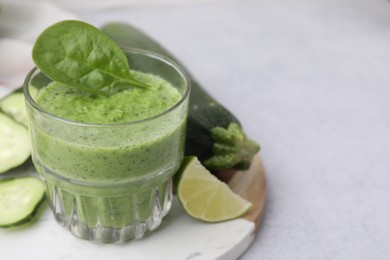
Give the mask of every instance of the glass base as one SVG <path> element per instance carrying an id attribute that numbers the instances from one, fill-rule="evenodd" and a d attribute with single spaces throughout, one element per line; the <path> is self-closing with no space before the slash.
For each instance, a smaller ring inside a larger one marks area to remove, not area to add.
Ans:
<path id="1" fill-rule="evenodd" d="M 172 203 L 172 181 L 170 179 L 150 189 L 135 193 L 123 194 L 112 196 L 107 196 L 107 192 L 104 196 L 94 196 L 82 194 L 72 191 L 66 190 L 46 180 L 48 201 L 49 206 L 52 210 L 57 222 L 71 231 L 73 235 L 79 238 L 100 243 L 122 243 L 128 240 L 142 238 L 144 234 L 157 228 L 160 224 L 163 218 L 170 210 Z"/>

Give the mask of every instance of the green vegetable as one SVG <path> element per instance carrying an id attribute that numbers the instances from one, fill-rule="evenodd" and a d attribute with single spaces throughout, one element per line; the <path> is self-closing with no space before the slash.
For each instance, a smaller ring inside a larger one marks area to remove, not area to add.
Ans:
<path id="1" fill-rule="evenodd" d="M 31 159 L 28 159 L 31 153 L 30 138 L 27 127 L 27 117 L 25 105 L 25 100 L 23 92 L 23 88 L 19 88 L 1 99 L 0 102 L 0 173 L 7 173 L 11 170 L 31 165 Z M 39 90 L 31 86 L 30 87 L 30 91 L 31 95 L 35 95 Z"/>
<path id="2" fill-rule="evenodd" d="M 51 79 L 76 88 L 98 94 L 101 93 L 109 94 L 117 92 L 130 86 L 147 88 L 147 86 L 133 78 L 129 69 L 127 58 L 121 49 L 108 37 L 98 29 L 84 22 L 68 20 L 70 21 L 62 21 L 51 26 L 41 33 L 34 45 L 33 50 L 33 59 L 37 67 Z"/>
<path id="3" fill-rule="evenodd" d="M 22 125 L 27 126 L 27 116 L 25 106 L 25 100 L 22 87 L 9 94 L 0 100 L 0 109 L 6 114 L 19 123 L 24 124 Z M 35 87 L 30 87 L 30 94 L 35 95 L 38 91 Z"/>
<path id="4" fill-rule="evenodd" d="M 24 164 L 31 155 L 31 151 L 29 135 L 28 129 L 22 125 L 16 122 L 6 115 L 0 112 L 0 174 Z"/>
<path id="5" fill-rule="evenodd" d="M 26 176 L 28 177 L 0 179 L 0 227 L 11 227 L 21 225 L 32 220 L 38 212 L 41 204 L 43 203 L 45 196 L 45 187 L 42 181 L 32 176 Z"/>
<path id="6" fill-rule="evenodd" d="M 253 141 L 248 139 L 243 131 L 237 118 L 229 111 L 208 94 L 192 76 L 190 76 L 192 86 L 191 91 L 189 116 L 187 128 L 186 145 L 186 155 L 196 155 L 208 169 L 215 170 L 221 170 L 230 168 L 239 169 L 246 169 L 249 167 L 253 157 L 259 151 L 259 145 Z M 165 56 L 177 62 L 173 56 L 158 43 L 141 31 L 129 25 L 121 23 L 111 23 L 104 26 L 102 30 L 116 42 L 120 45 L 143 49 L 155 52 Z"/>

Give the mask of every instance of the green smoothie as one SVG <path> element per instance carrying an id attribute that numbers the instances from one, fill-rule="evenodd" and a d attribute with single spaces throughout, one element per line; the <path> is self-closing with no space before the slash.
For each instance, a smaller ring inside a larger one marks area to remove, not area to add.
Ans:
<path id="1" fill-rule="evenodd" d="M 183 155 L 184 131 L 186 116 L 186 105 L 175 106 L 182 97 L 175 87 L 159 77 L 149 74 L 133 71 L 134 77 L 148 84 L 148 89 L 132 87 L 111 95 L 95 95 L 55 82 L 42 89 L 37 96 L 35 102 L 45 111 L 59 118 L 57 123 L 42 119 L 40 125 L 31 130 L 35 141 L 34 153 L 38 170 L 48 180 L 52 179 L 56 186 L 60 187 L 63 212 L 69 219 L 76 212 L 81 222 L 90 227 L 98 226 L 120 228 L 130 224 L 135 220 L 143 222 L 149 217 L 154 209 L 156 196 L 164 203 L 167 182 L 179 166 Z M 51 176 L 61 176 L 59 180 Z M 169 113 L 163 112 L 171 109 Z M 68 120 L 62 122 L 62 118 Z"/>

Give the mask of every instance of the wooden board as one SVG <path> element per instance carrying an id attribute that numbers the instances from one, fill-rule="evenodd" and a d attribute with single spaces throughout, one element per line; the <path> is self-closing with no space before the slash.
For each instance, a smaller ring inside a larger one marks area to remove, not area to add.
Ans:
<path id="1" fill-rule="evenodd" d="M 260 227 L 262 218 L 265 205 L 266 197 L 266 181 L 265 172 L 259 155 L 256 155 L 253 160 L 251 167 L 245 171 L 240 171 L 236 172 L 228 182 L 229 187 L 236 193 L 240 195 L 244 198 L 252 203 L 252 208 L 244 218 L 250 221 L 255 223 L 256 227 L 256 232 Z"/>
<path id="2" fill-rule="evenodd" d="M 248 170 L 242 171 L 223 171 L 216 174 L 219 179 L 227 183 L 228 185 L 233 191 L 252 203 L 252 208 L 243 218 L 255 223 L 256 227 L 256 232 L 260 227 L 262 218 L 265 205 L 266 197 L 266 182 L 265 171 L 261 160 L 258 154 L 254 157 L 251 166 Z"/>

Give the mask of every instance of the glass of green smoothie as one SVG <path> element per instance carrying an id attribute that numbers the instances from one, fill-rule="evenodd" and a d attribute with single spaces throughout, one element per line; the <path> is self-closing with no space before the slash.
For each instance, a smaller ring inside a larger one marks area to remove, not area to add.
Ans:
<path id="1" fill-rule="evenodd" d="M 190 85 L 187 75 L 179 65 L 159 55 L 146 51 L 128 48 L 122 48 L 128 59 L 132 74 L 135 79 L 146 84 L 149 88 L 128 88 L 111 95 L 96 95 L 52 81 L 35 67 L 27 77 L 24 86 L 30 130 L 32 138 L 32 158 L 37 170 L 44 178 L 47 188 L 48 203 L 52 210 L 57 222 L 69 229 L 77 237 L 92 241 L 108 243 L 118 243 L 143 236 L 146 232 L 156 229 L 170 209 L 172 201 L 172 183 L 171 178 L 179 167 L 183 157 Z"/>

